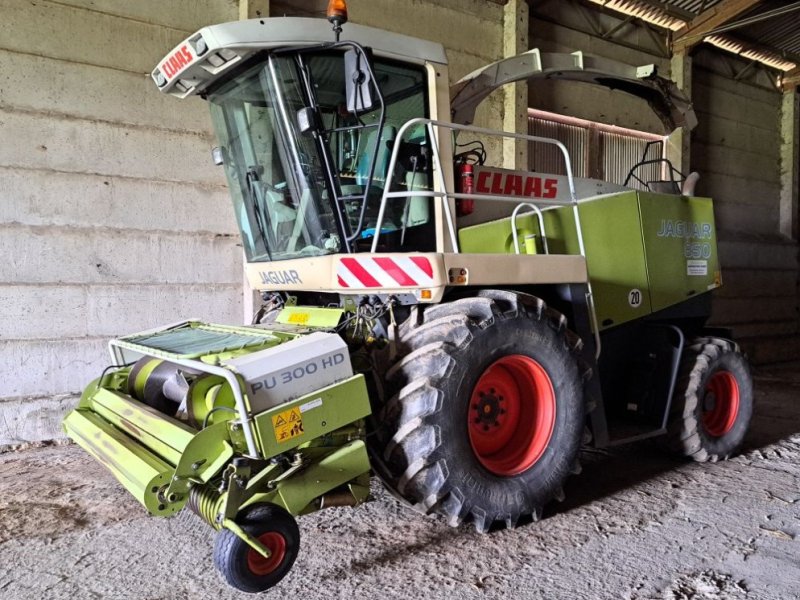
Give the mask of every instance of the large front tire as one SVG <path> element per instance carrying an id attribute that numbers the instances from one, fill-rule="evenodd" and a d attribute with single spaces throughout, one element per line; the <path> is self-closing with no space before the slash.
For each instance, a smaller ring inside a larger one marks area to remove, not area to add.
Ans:
<path id="1" fill-rule="evenodd" d="M 379 414 L 380 430 L 376 435 L 391 488 L 418 509 L 443 515 L 451 525 L 472 521 L 479 532 L 487 531 L 496 521 L 512 528 L 521 517 L 539 518 L 543 505 L 562 496 L 562 483 L 575 468 L 585 422 L 582 376 L 577 357 L 581 341 L 566 330 L 566 319 L 532 296 L 491 290 L 480 297 L 463 299 L 429 308 L 421 316 L 415 313 L 400 329 L 401 358 L 385 373 L 389 391 L 395 391 Z"/>
<path id="2" fill-rule="evenodd" d="M 752 379 L 748 363 L 735 343 L 721 338 L 703 337 L 694 339 L 685 350 L 668 423 L 668 444 L 674 452 L 700 462 L 724 460 L 739 449 L 748 430 L 753 410 L 753 392 Z"/>

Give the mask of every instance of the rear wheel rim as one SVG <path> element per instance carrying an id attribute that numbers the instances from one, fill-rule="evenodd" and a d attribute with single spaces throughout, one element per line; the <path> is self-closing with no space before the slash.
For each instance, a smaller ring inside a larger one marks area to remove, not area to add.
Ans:
<path id="1" fill-rule="evenodd" d="M 261 576 L 267 575 L 275 571 L 282 563 L 286 554 L 286 538 L 281 534 L 277 532 L 265 532 L 257 538 L 271 553 L 269 558 L 264 557 L 252 548 L 248 549 L 247 560 L 247 564 L 248 568 L 254 575 Z"/>
<path id="2" fill-rule="evenodd" d="M 712 437 L 721 437 L 728 433 L 734 426 L 739 412 L 740 401 L 739 386 L 735 377 L 730 371 L 717 371 L 711 376 L 706 385 L 704 394 L 702 420 L 705 431 Z"/>
<path id="3" fill-rule="evenodd" d="M 492 474 L 504 477 L 517 475 L 529 469 L 541 458 L 549 444 L 555 426 L 556 410 L 555 392 L 550 377 L 539 363 L 527 356 L 517 354 L 503 357 L 491 364 L 483 373 L 474 387 L 470 400 L 468 420 L 468 431 L 471 447 L 478 461 Z"/>

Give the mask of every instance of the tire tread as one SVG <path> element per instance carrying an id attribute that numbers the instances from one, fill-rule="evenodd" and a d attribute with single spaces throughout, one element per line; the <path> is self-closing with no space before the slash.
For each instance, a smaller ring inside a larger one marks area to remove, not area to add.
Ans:
<path id="1" fill-rule="evenodd" d="M 420 512 L 441 514 L 452 527 L 470 521 L 479 532 L 485 532 L 496 522 L 513 528 L 522 517 L 529 517 L 536 521 L 541 515 L 542 504 L 532 500 L 526 490 L 521 491 L 526 497 L 518 512 L 493 514 L 468 499 L 459 486 L 449 483 L 447 462 L 435 452 L 442 442 L 437 427 L 427 421 L 443 409 L 443 391 L 436 383 L 447 379 L 456 364 L 453 353 L 471 344 L 479 330 L 487 328 L 500 321 L 523 318 L 546 323 L 555 334 L 555 343 L 575 359 L 580 385 L 587 377 L 588 368 L 578 357 L 582 347 L 580 338 L 568 330 L 566 318 L 536 297 L 502 290 L 483 290 L 474 297 L 464 298 L 430 307 L 420 315 L 420 306 L 412 309 L 410 316 L 398 329 L 399 359 L 385 371 L 386 383 L 396 390 L 381 406 L 379 424 L 381 431 L 375 438 L 378 447 L 371 450 L 381 458 L 382 475 L 389 486 Z M 567 474 L 580 470 L 576 445 L 575 456 L 566 457 Z M 564 498 L 559 484 L 550 497 Z"/>

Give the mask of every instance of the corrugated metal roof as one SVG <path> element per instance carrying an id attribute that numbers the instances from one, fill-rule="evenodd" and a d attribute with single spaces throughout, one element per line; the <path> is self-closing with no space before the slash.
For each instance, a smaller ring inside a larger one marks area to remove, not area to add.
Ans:
<path id="1" fill-rule="evenodd" d="M 795 58 L 800 57 L 800 10 L 781 17 L 777 17 L 749 25 L 743 28 L 740 33 L 743 38 L 755 43 L 765 44 L 793 55 Z M 784 2 L 768 2 L 756 12 L 751 13 L 754 15 L 763 13 L 765 9 L 773 9 L 788 4 Z"/>
<path id="2" fill-rule="evenodd" d="M 665 0 L 660 4 L 666 4 L 681 10 L 692 13 L 696 15 L 705 10 L 712 7 L 723 0 Z"/>
<path id="3" fill-rule="evenodd" d="M 667 29 L 676 30 L 684 25 L 684 21 L 672 15 L 668 11 L 650 4 L 636 0 L 589 0 L 589 1 L 603 6 L 609 9 L 639 18 L 647 22 Z"/>
<path id="4" fill-rule="evenodd" d="M 764 49 L 759 46 L 746 43 L 730 36 L 715 35 L 705 37 L 704 41 L 724 50 L 751 60 L 757 61 L 779 70 L 788 71 L 795 67 L 796 63 L 783 57 L 781 53 Z"/>
<path id="5" fill-rule="evenodd" d="M 788 70 L 800 65 L 800 9 L 789 13 L 748 24 L 724 33 L 711 35 L 703 40 L 726 50 L 766 64 L 777 69 Z M 702 12 L 718 4 L 723 0 L 589 0 L 594 3 L 625 14 L 634 16 L 657 26 L 676 31 Z M 737 17 L 734 22 L 755 17 L 777 9 L 786 9 L 800 3 L 786 0 L 764 0 L 747 12 Z"/>

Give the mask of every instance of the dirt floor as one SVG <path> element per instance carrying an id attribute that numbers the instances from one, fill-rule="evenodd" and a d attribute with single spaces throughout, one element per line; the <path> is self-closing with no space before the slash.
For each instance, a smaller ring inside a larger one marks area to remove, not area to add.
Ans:
<path id="1" fill-rule="evenodd" d="M 734 599 L 796 599 L 800 595 L 800 405 L 800 363 L 758 371 L 757 406 L 751 433 L 741 455 L 721 464 L 692 464 L 671 459 L 647 442 L 607 452 L 584 452 L 584 472 L 568 481 L 566 501 L 549 507 L 542 522 L 480 536 L 467 528 L 453 529 L 433 518 L 424 518 L 399 505 L 375 484 L 377 500 L 357 509 L 337 508 L 301 519 L 302 550 L 294 569 L 270 596 L 300 600 L 342 598 Z M 0 453 L 0 599 L 222 599 L 252 597 L 227 588 L 211 566 L 212 532 L 194 516 L 183 513 L 169 520 L 146 517 L 142 508 L 101 467 L 74 445 Z"/>

